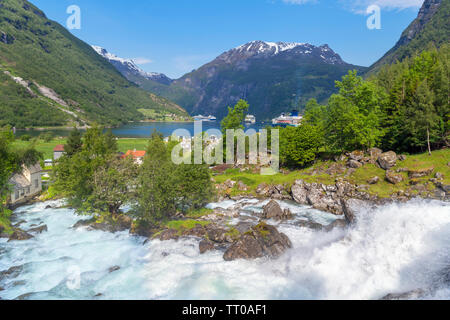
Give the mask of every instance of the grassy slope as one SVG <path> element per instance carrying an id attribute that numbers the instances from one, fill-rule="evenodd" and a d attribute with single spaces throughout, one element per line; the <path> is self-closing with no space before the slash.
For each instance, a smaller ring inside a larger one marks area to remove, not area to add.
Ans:
<path id="1" fill-rule="evenodd" d="M 238 169 L 232 169 L 225 172 L 224 174 L 213 177 L 217 183 L 222 183 L 229 179 L 236 181 L 241 181 L 249 186 L 249 190 L 245 192 L 238 191 L 236 187 L 228 192 L 232 195 L 245 194 L 245 193 L 254 194 L 255 190 L 259 184 L 266 183 L 270 185 L 281 184 L 292 185 L 296 179 L 302 179 L 308 182 L 315 182 L 327 184 L 334 184 L 337 178 L 341 177 L 354 184 L 363 185 L 368 185 L 368 180 L 376 176 L 380 177 L 380 182 L 375 185 L 370 185 L 368 191 L 380 197 L 388 197 L 392 194 L 402 190 L 408 190 L 410 181 L 406 172 L 402 174 L 405 180 L 401 183 L 394 185 L 385 180 L 385 171 L 373 165 L 368 164 L 357 170 L 346 178 L 345 174 L 337 175 L 329 175 L 322 172 L 331 166 L 335 162 L 318 162 L 312 167 L 307 169 L 295 171 L 285 174 L 281 173 L 273 176 L 263 176 L 257 173 L 247 172 L 240 173 Z M 412 170 L 423 169 L 434 167 L 434 171 L 431 175 L 418 179 L 421 183 L 426 183 L 437 172 L 444 174 L 444 184 L 450 184 L 450 168 L 448 165 L 450 157 L 450 150 L 446 149 L 444 150 L 434 151 L 431 157 L 427 154 L 421 154 L 408 156 L 406 161 L 398 162 L 393 171 L 402 168 L 407 168 Z M 430 191 L 434 188 L 430 183 Z"/>
<path id="2" fill-rule="evenodd" d="M 450 19 L 450 1 L 444 0 L 436 13 L 419 34 L 406 45 L 396 45 L 389 51 L 378 61 L 374 65 L 370 67 L 370 73 L 375 73 L 382 66 L 386 64 L 392 64 L 398 60 L 400 61 L 407 57 L 413 56 L 417 53 L 427 49 L 431 43 L 432 44 L 438 47 L 450 41 L 450 25 L 448 22 Z M 418 21 L 416 20 L 403 32 L 402 37 L 406 36 Z"/>
<path id="3" fill-rule="evenodd" d="M 67 102 L 72 102 L 71 112 L 81 108 L 80 117 L 104 124 L 115 124 L 128 121 L 141 119 L 142 115 L 137 109 L 147 109 L 164 110 L 179 114 L 187 114 L 180 107 L 164 99 L 150 94 L 140 89 L 122 76 L 110 63 L 100 56 L 88 45 L 75 37 L 58 23 L 48 20 L 42 12 L 27 1 L 23 0 L 2 0 L 0 10 L 0 30 L 9 36 L 9 44 L 0 43 L 0 63 L 3 69 L 9 71 L 14 75 L 29 81 L 35 81 L 40 84 L 53 89 Z M 23 100 L 25 105 L 31 105 L 29 96 L 14 102 L 4 104 L 6 100 L 3 93 L 0 97 L 2 115 L 0 120 L 7 121 L 14 125 L 21 122 L 13 117 L 6 118 L 7 115 L 21 108 Z M 35 117 L 22 117 L 29 126 L 52 125 L 49 121 L 36 121 Z M 47 107 L 48 113 L 54 113 L 54 108 Z M 59 124 L 64 124 L 62 118 Z"/>

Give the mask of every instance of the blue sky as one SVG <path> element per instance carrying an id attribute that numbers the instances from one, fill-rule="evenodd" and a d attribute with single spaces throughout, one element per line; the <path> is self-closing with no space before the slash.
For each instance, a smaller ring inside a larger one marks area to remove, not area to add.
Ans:
<path id="1" fill-rule="evenodd" d="M 370 66 L 395 44 L 402 32 L 416 16 L 423 0 L 225 0 L 130 0 L 126 1 L 106 0 L 31 0 L 31 2 L 43 10 L 49 18 L 65 25 L 69 16 L 66 12 L 68 5 L 78 5 L 81 10 L 81 30 L 70 30 L 73 34 L 88 43 L 101 46 L 121 57 L 135 59 L 144 70 L 164 73 L 173 78 L 177 78 L 213 59 L 227 50 L 253 40 L 296 42 L 308 42 L 315 45 L 327 44 L 347 62 L 359 65 Z M 364 12 L 368 6 L 375 3 L 381 7 L 381 30 L 369 30 L 366 25 L 367 16 Z"/>

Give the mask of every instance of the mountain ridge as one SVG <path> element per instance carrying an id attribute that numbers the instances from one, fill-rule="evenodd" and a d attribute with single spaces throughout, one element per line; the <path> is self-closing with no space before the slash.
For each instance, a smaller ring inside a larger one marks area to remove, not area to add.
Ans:
<path id="1" fill-rule="evenodd" d="M 397 43 L 381 58 L 370 67 L 370 73 L 376 72 L 382 66 L 386 64 L 392 64 L 398 60 L 400 61 L 407 57 L 410 57 L 417 53 L 427 49 L 430 44 L 438 47 L 444 43 L 450 42 L 450 26 L 448 22 L 450 19 L 450 0 L 425 0 L 419 11 L 417 18 L 405 29 Z"/>
<path id="2" fill-rule="evenodd" d="M 139 110 L 152 110 L 156 112 L 188 115 L 183 109 L 174 103 L 143 90 L 129 81 L 106 60 L 101 57 L 87 44 L 74 36 L 65 28 L 56 22 L 48 19 L 42 11 L 26 0 L 0 0 L 0 71 L 2 83 L 0 83 L 0 125 L 10 124 L 19 128 L 30 127 L 81 125 L 88 123 L 97 123 L 110 126 L 145 119 L 145 114 Z M 54 92 L 60 100 L 54 100 L 42 93 Z M 23 83 L 17 82 L 13 78 L 21 78 Z M 60 105 L 62 100 L 67 105 Z M 70 115 L 75 113 L 77 117 Z"/>
<path id="3" fill-rule="evenodd" d="M 319 46 L 306 43 L 294 42 L 272 42 L 259 40 L 249 42 L 224 52 L 211 61 L 177 79 L 164 82 L 146 77 L 131 70 L 122 70 L 126 63 L 121 63 L 118 69 L 129 80 L 139 85 L 146 90 L 154 92 L 177 103 L 182 106 L 191 114 L 203 113 L 208 114 L 214 114 L 219 118 L 224 117 L 227 111 L 227 107 L 234 104 L 241 98 L 250 101 L 250 112 L 254 114 L 260 119 L 266 120 L 283 112 L 302 108 L 310 98 L 315 98 L 321 102 L 325 102 L 331 94 L 335 92 L 335 80 L 338 80 L 351 69 L 365 71 L 365 67 L 355 66 L 347 63 L 326 44 Z"/>

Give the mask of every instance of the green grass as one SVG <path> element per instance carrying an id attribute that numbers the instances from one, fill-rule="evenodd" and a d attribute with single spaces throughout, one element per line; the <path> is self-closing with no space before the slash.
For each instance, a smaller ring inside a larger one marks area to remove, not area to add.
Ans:
<path id="1" fill-rule="evenodd" d="M 165 224 L 167 228 L 176 230 L 180 232 L 184 231 L 185 230 L 190 230 L 194 228 L 198 225 L 205 226 L 210 224 L 211 223 L 206 221 L 186 220 L 173 220 L 175 221 L 170 221 Z"/>
<path id="2" fill-rule="evenodd" d="M 12 234 L 13 230 L 13 229 L 10 222 L 10 217 L 9 219 L 10 212 L 6 212 L 8 213 L 0 213 L 0 230 L 3 229 L 2 233 L 4 233 L 8 235 Z"/>
<path id="3" fill-rule="evenodd" d="M 200 208 L 202 209 L 190 210 L 186 215 L 187 218 L 192 218 L 194 219 L 209 215 L 210 213 L 211 215 L 214 211 L 215 210 L 204 208 Z"/>
<path id="4" fill-rule="evenodd" d="M 148 142 L 148 139 L 144 138 L 122 138 L 117 141 L 119 151 L 124 152 L 135 149 L 140 150 L 146 150 Z M 68 141 L 64 138 L 62 139 L 54 139 L 50 142 L 46 142 L 40 139 L 35 142 L 35 148 L 44 154 L 44 159 L 53 159 L 53 150 L 55 146 L 60 144 L 64 144 Z M 28 142 L 19 140 L 17 140 L 13 143 L 13 147 L 18 148 L 25 148 L 33 143 L 32 141 Z"/>
<path id="5" fill-rule="evenodd" d="M 269 185 L 275 185 L 280 184 L 291 186 L 296 180 L 301 179 L 309 183 L 322 183 L 328 185 L 334 184 L 337 178 L 342 178 L 356 185 L 368 185 L 368 193 L 382 197 L 387 197 L 401 190 L 406 191 L 410 186 L 410 180 L 406 172 L 400 173 L 403 177 L 404 181 L 396 185 L 394 185 L 385 180 L 386 171 L 371 164 L 366 164 L 347 177 L 343 174 L 337 175 L 329 175 L 323 172 L 337 162 L 327 161 L 318 161 L 315 165 L 306 169 L 293 171 L 286 174 L 281 173 L 271 176 L 265 176 L 247 171 L 242 173 L 237 169 L 229 169 L 223 174 L 214 176 L 216 183 L 221 184 L 230 179 L 237 182 L 242 181 L 249 187 L 247 191 L 239 191 L 237 186 L 230 190 L 225 191 L 231 196 L 251 194 L 255 194 L 255 190 L 260 184 L 265 183 Z M 443 184 L 450 184 L 450 167 L 447 165 L 450 160 L 450 149 L 444 149 L 442 150 L 434 151 L 430 157 L 427 153 L 407 156 L 406 160 L 402 162 L 398 161 L 396 166 L 391 170 L 395 171 L 401 168 L 407 168 L 413 170 L 424 169 L 434 167 L 434 171 L 431 175 L 417 179 L 421 183 L 425 183 L 435 176 L 436 172 L 441 172 L 444 176 Z M 380 178 L 379 184 L 369 185 L 368 180 L 376 176 Z M 428 190 L 432 192 L 433 188 L 431 182 L 428 186 Z M 319 173 L 312 174 L 315 171 Z"/>

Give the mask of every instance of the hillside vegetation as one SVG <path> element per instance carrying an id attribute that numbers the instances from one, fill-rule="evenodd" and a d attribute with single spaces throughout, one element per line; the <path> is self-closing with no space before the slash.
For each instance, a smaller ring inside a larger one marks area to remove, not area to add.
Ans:
<path id="1" fill-rule="evenodd" d="M 186 115 L 185 111 L 174 103 L 146 92 L 127 80 L 107 61 L 96 53 L 89 45 L 78 39 L 56 22 L 48 20 L 43 12 L 25 0 L 3 0 L 0 4 L 0 31 L 1 35 L 0 50 L 0 125 L 8 124 L 19 127 L 63 125 L 72 122 L 96 122 L 108 125 L 115 125 L 129 121 L 142 119 L 143 115 L 137 109 L 146 109 L 159 110 L 176 114 Z M 49 98 L 41 90 L 55 93 L 56 98 Z M 12 77 L 21 77 L 23 84 L 16 84 Z"/>

